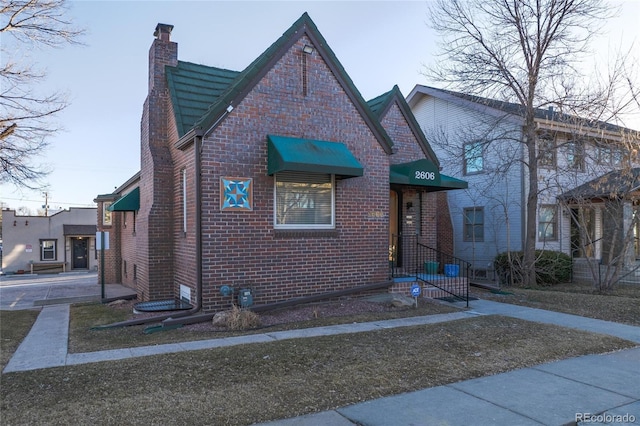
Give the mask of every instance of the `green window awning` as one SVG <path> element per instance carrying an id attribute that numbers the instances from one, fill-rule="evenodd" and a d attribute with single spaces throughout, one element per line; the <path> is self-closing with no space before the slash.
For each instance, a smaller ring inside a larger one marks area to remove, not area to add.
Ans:
<path id="1" fill-rule="evenodd" d="M 283 171 L 293 171 L 332 174 L 343 177 L 355 177 L 363 175 L 363 167 L 349 150 L 344 143 L 295 138 L 282 136 L 268 135 L 268 162 L 267 169 L 268 175 Z"/>
<path id="2" fill-rule="evenodd" d="M 413 185 L 425 187 L 430 191 L 438 191 L 452 189 L 464 189 L 468 187 L 467 182 L 445 175 L 440 173 L 439 168 L 434 163 L 427 159 L 422 159 L 411 162 L 390 165 L 390 184 Z"/>
<path id="3" fill-rule="evenodd" d="M 112 211 L 135 211 L 139 210 L 140 206 L 140 191 L 138 187 L 128 193 L 109 206 L 107 210 Z"/>

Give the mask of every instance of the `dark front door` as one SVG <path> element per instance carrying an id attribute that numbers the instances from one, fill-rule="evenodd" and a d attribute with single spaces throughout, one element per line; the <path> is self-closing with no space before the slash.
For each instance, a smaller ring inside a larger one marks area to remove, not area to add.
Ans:
<path id="1" fill-rule="evenodd" d="M 73 269 L 87 269 L 88 265 L 88 261 L 87 252 L 88 254 L 87 244 L 88 238 L 73 238 L 72 243 Z"/>

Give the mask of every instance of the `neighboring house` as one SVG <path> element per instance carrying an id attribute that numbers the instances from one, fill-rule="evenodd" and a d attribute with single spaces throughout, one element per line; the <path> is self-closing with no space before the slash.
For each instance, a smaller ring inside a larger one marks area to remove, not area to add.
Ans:
<path id="1" fill-rule="evenodd" d="M 149 56 L 149 92 L 142 114 L 141 171 L 113 193 L 97 196 L 99 231 L 109 235 L 103 268 L 106 282 L 118 282 L 136 289 L 139 300 L 153 301 L 179 298 L 208 313 L 231 306 L 240 289 L 244 302 L 261 305 L 301 298 L 387 290 L 393 283 L 389 270 L 390 247 L 397 232 L 409 233 L 429 244 L 438 245 L 438 218 L 443 221 L 442 230 L 450 229 L 446 200 L 438 191 L 467 187 L 465 182 L 442 175 L 437 160 L 398 88 L 366 103 L 309 16 L 305 14 L 241 73 L 178 60 L 178 45 L 170 40 L 172 25 L 158 24 Z M 452 241 L 451 232 L 441 240 Z"/>
<path id="2" fill-rule="evenodd" d="M 95 246 L 96 230 L 96 208 L 71 208 L 67 210 L 62 210 L 50 216 L 17 216 L 14 210 L 3 210 L 2 230 L 3 240 L 2 270 L 4 274 L 23 273 L 50 273 L 76 271 L 96 270 L 97 266 Z"/>
<path id="3" fill-rule="evenodd" d="M 495 255 L 508 250 L 522 250 L 524 246 L 528 181 L 527 155 L 522 140 L 523 113 L 519 105 L 418 85 L 409 94 L 407 101 L 444 167 L 450 172 L 468 181 L 469 190 L 452 192 L 449 196 L 455 239 L 455 255 L 471 262 L 479 276 L 490 272 Z M 561 251 L 575 258 L 574 272 L 581 273 L 575 266 L 583 259 L 590 259 L 600 264 L 624 261 L 626 269 L 635 268 L 635 260 L 640 257 L 640 245 L 631 243 L 624 254 L 613 252 L 622 248 L 622 230 L 613 231 L 615 222 L 637 238 L 640 233 L 633 218 L 637 212 L 637 190 L 640 185 L 637 172 L 638 132 L 599 122 L 581 120 L 549 109 L 537 110 L 535 119 L 539 130 L 538 175 L 539 191 L 536 242 L 536 248 Z M 608 211 L 619 203 L 622 207 L 612 216 Z"/>

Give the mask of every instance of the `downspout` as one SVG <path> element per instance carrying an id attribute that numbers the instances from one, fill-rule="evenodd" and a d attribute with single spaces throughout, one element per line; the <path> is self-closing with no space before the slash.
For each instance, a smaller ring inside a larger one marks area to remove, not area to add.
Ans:
<path id="1" fill-rule="evenodd" d="M 196 306 L 191 310 L 187 311 L 187 315 L 194 314 L 202 309 L 202 290 L 203 286 L 202 279 L 202 220 L 201 167 L 201 158 L 203 142 L 203 133 L 201 128 L 197 128 L 194 140 L 195 184 L 196 208 L 195 212 L 196 252 Z"/>

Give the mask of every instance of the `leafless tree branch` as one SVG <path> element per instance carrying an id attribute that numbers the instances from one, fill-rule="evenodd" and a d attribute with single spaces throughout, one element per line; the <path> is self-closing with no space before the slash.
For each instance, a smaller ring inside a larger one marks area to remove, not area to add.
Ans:
<path id="1" fill-rule="evenodd" d="M 8 48 L 4 42 L 1 48 L 0 80 L 0 183 L 11 183 L 18 187 L 33 189 L 40 188 L 42 179 L 50 172 L 46 166 L 36 162 L 49 145 L 48 141 L 51 136 L 61 129 L 52 122 L 53 117 L 69 105 L 66 96 L 61 93 L 40 94 L 34 89 L 45 79 L 46 73 L 37 70 L 31 63 L 19 63 L 16 57 L 19 50 L 35 47 L 51 47 L 58 48 L 68 44 L 78 44 L 83 31 L 75 28 L 65 17 L 68 8 L 65 0 L 40 0 L 18 1 L 11 0 L 0 3 L 0 35 L 14 37 L 15 45 Z M 15 49 L 16 44 L 22 49 Z"/>

